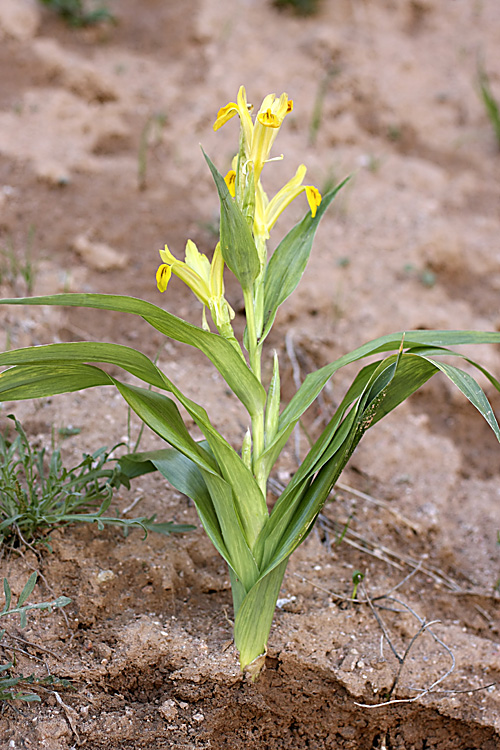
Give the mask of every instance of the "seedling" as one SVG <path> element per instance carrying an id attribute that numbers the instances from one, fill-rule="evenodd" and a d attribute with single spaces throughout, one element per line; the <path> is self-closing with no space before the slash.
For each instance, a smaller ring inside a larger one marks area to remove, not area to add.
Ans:
<path id="1" fill-rule="evenodd" d="M 481 97 L 488 117 L 492 125 L 497 143 L 497 144 L 500 149 L 500 111 L 497 99 L 494 97 L 488 75 L 483 67 L 479 64 L 478 69 L 478 78 Z"/>
<path id="2" fill-rule="evenodd" d="M 470 374 L 449 362 L 464 356 L 447 346 L 500 342 L 499 332 L 416 330 L 385 335 L 363 345 L 307 376 L 285 408 L 281 405 L 279 360 L 276 351 L 271 355 L 272 373 L 269 383 L 261 375 L 265 344 L 280 306 L 294 292 L 306 268 L 318 224 L 346 180 L 322 195 L 313 185 L 304 183 L 307 168 L 301 164 L 288 182 L 270 200 L 260 179 L 270 163 L 273 144 L 294 103 L 284 94 L 266 96 L 254 119 L 242 85 L 236 100 L 219 109 L 213 129 L 218 130 L 234 117 L 240 118 L 237 153 L 225 178 L 205 154 L 220 202 L 220 238 L 210 260 L 188 239 L 183 261 L 166 247 L 160 251 L 161 263 L 156 274 L 158 290 L 166 291 L 173 274 L 187 285 L 201 304 L 201 326 L 193 325 L 149 302 L 126 296 L 98 294 L 71 294 L 2 300 L 0 304 L 59 305 L 117 311 L 137 316 L 170 339 L 195 347 L 208 358 L 247 412 L 248 428 L 236 448 L 225 439 L 202 406 L 192 400 L 153 362 L 142 353 L 126 346 L 100 342 L 57 343 L 1 353 L 0 364 L 10 367 L 0 375 L 0 397 L 6 400 L 36 398 L 103 385 L 116 387 L 132 410 L 169 446 L 151 452 L 131 454 L 120 462 L 123 473 L 132 476 L 158 469 L 179 492 L 192 498 L 207 534 L 228 565 L 234 604 L 234 636 L 242 667 L 255 679 L 263 665 L 275 606 L 290 555 L 306 539 L 340 475 L 365 432 L 440 371 L 477 407 L 500 441 L 500 430 L 486 395 Z M 323 431 L 271 509 L 267 505 L 268 478 L 301 417 L 338 369 L 367 357 L 370 362 L 361 368 Z M 308 200 L 307 213 L 269 255 L 268 240 L 277 220 L 290 202 L 302 196 Z M 226 265 L 239 282 L 246 320 L 245 334 L 238 339 L 232 325 L 234 313 L 225 297 L 223 276 Z M 184 423 L 178 403 L 203 434 L 204 440 L 195 440 Z M 463 357 L 469 366 L 476 367 L 499 392 L 500 382 L 469 357 Z M 101 364 L 120 367 L 128 376 L 111 375 Z M 139 382 L 130 384 L 130 374 Z"/>
<path id="3" fill-rule="evenodd" d="M 358 587 L 360 583 L 364 580 L 364 574 L 358 570 L 355 570 L 352 576 L 353 588 L 352 597 L 351 597 L 354 602 L 356 599 Z"/>

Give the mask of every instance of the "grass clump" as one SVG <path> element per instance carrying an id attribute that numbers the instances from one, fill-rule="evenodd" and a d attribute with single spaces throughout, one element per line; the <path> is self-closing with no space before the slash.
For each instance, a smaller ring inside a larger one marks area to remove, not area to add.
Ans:
<path id="1" fill-rule="evenodd" d="M 103 447 L 91 454 L 84 453 L 81 462 L 69 469 L 63 465 L 60 449 L 55 448 L 49 456 L 44 448 L 36 449 L 32 448 L 23 427 L 13 415 L 8 416 L 14 423 L 15 437 L 11 438 L 8 434 L 0 434 L 0 544 L 10 546 L 22 544 L 43 543 L 48 544 L 50 533 L 59 527 L 78 522 L 97 523 L 99 530 L 106 525 L 120 525 L 127 531 L 134 526 L 140 526 L 146 531 L 152 530 L 166 534 L 191 530 L 192 526 L 156 522 L 155 516 L 128 519 L 106 514 L 110 506 L 114 491 L 123 485 L 130 487 L 130 481 L 111 456 L 117 446 L 110 451 Z"/>

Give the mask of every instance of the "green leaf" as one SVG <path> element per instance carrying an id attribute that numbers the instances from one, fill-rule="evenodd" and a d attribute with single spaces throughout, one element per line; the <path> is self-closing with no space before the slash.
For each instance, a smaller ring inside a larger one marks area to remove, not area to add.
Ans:
<path id="1" fill-rule="evenodd" d="M 5 602 L 4 608 L 0 614 L 5 614 L 9 609 L 12 597 L 10 586 L 7 579 L 4 576 L 3 583 Z"/>
<path id="2" fill-rule="evenodd" d="M 195 347 L 205 354 L 222 375 L 227 384 L 252 415 L 260 412 L 265 402 L 266 394 L 262 386 L 230 343 L 221 336 L 194 326 L 148 302 L 131 297 L 116 295 L 88 294 L 59 294 L 42 297 L 32 297 L 0 300 L 0 304 L 27 305 L 49 305 L 93 308 L 127 313 L 140 316 L 156 329 L 172 339 Z"/>
<path id="3" fill-rule="evenodd" d="M 366 343 L 316 371 L 307 375 L 304 381 L 283 411 L 280 417 L 278 433 L 275 438 L 275 443 L 283 439 L 285 432 L 289 434 L 306 409 L 312 404 L 331 377 L 340 369 L 346 365 L 369 356 L 392 350 L 399 349 L 404 338 L 404 346 L 410 351 L 416 346 L 441 347 L 441 355 L 458 354 L 445 348 L 447 346 L 500 343 L 500 333 L 494 332 L 462 331 L 440 331 L 416 330 L 407 332 L 400 332 L 383 336 Z M 465 358 L 484 373 L 498 390 L 499 384 L 495 378 L 471 359 Z M 270 454 L 274 449 L 274 443 L 267 448 Z"/>
<path id="4" fill-rule="evenodd" d="M 156 387 L 164 388 L 164 378 L 156 365 L 144 354 L 126 346 L 101 342 L 74 342 L 70 343 L 61 343 L 30 347 L 0 353 L 0 366 L 6 365 L 10 366 L 19 364 L 26 365 L 46 364 L 50 362 L 66 364 L 70 362 L 76 362 L 80 364 L 90 362 L 108 363 L 120 367 L 136 377 Z"/>
<path id="5" fill-rule="evenodd" d="M 56 363 L 52 363 L 48 365 L 21 365 L 14 367 L 0 374 L 0 401 L 5 401 L 41 398 L 56 394 L 72 392 L 91 387 L 111 384 L 109 377 L 98 368 L 89 365 Z"/>
<path id="6" fill-rule="evenodd" d="M 173 522 L 160 522 L 145 520 L 143 520 L 142 525 L 148 530 L 168 536 L 175 533 L 186 533 L 195 530 L 196 526 L 189 524 L 177 524 Z"/>
<path id="7" fill-rule="evenodd" d="M 21 607 L 27 600 L 33 591 L 36 584 L 37 578 L 37 573 L 33 572 L 30 576 L 19 597 L 17 604 L 18 607 Z"/>
<path id="8" fill-rule="evenodd" d="M 109 344 L 79 342 L 71 345 L 61 344 L 30 348 L 0 355 L 0 364 L 37 361 L 44 364 L 18 364 L 0 376 L 0 391 L 6 400 L 49 395 L 64 391 L 76 390 L 97 385 L 114 384 L 137 414 L 161 437 L 197 463 L 201 468 L 218 474 L 213 458 L 191 438 L 173 401 L 159 394 L 133 386 L 128 386 L 97 368 L 81 363 L 76 364 L 76 359 L 102 361 L 117 365 L 174 394 L 206 436 L 221 473 L 230 486 L 239 488 L 234 498 L 238 515 L 248 544 L 253 544 L 268 514 L 265 499 L 252 474 L 235 451 L 211 424 L 205 410 L 187 397 L 152 363 L 143 355 L 127 347 Z"/>
<path id="9" fill-rule="evenodd" d="M 460 369 L 445 363 L 426 357 L 426 359 L 445 374 L 459 389 L 466 397 L 478 410 L 484 418 L 495 434 L 500 442 L 500 429 L 492 408 L 484 392 L 475 379 L 468 373 Z"/>
<path id="10" fill-rule="evenodd" d="M 214 179 L 219 196 L 221 213 L 220 214 L 220 238 L 222 255 L 227 266 L 234 274 L 244 290 L 250 290 L 253 282 L 257 277 L 260 271 L 260 261 L 251 230 L 243 214 L 230 194 L 224 179 L 207 155 L 202 151 Z"/>
<path id="11" fill-rule="evenodd" d="M 309 532 L 332 488 L 365 431 L 405 400 L 438 371 L 442 370 L 480 411 L 499 438 L 498 426 L 490 405 L 481 388 L 471 376 L 459 369 L 422 356 L 415 348 L 411 353 L 394 355 L 384 360 L 375 368 L 371 364 L 366 368 L 351 396 L 345 398 L 335 417 L 315 444 L 290 483 L 275 505 L 268 524 L 262 532 L 255 550 L 260 567 L 263 571 L 272 569 L 288 558 Z M 343 413 L 371 369 L 372 373 L 356 405 L 344 419 Z M 439 354 L 448 353 L 440 349 Z"/>
<path id="12" fill-rule="evenodd" d="M 259 657 L 266 653 L 266 646 L 278 597 L 288 560 L 286 559 L 269 573 L 255 583 L 243 600 L 236 614 L 234 629 L 235 644 L 240 653 L 240 664 L 242 669 L 246 668 Z"/>
<path id="13" fill-rule="evenodd" d="M 157 470 L 164 476 L 173 487 L 183 494 L 191 498 L 194 502 L 203 525 L 212 542 L 223 558 L 228 560 L 229 556 L 212 500 L 202 473 L 194 462 L 175 449 L 168 448 L 154 451 L 132 454 L 122 457 L 119 461 L 120 469 L 131 478 L 137 476 L 148 471 Z"/>
<path id="14" fill-rule="evenodd" d="M 235 499 L 234 490 L 225 480 L 208 473 L 202 472 L 214 506 L 220 526 L 225 545 L 230 556 L 226 559 L 247 592 L 258 576 L 258 569 L 253 555 L 248 543 L 241 519 L 238 513 L 238 504 Z"/>
<path id="15" fill-rule="evenodd" d="M 324 196 L 314 218 L 309 211 L 303 219 L 288 233 L 275 250 L 268 263 L 264 279 L 264 330 L 260 341 L 265 339 L 273 324 L 278 308 L 293 292 L 297 286 L 305 270 L 310 254 L 315 233 L 320 221 L 326 210 L 338 192 L 345 184 L 349 177 Z"/>

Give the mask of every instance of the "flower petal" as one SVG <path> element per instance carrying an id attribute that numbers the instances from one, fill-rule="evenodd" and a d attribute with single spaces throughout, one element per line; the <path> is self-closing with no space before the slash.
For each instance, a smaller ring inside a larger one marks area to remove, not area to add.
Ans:
<path id="1" fill-rule="evenodd" d="M 305 186 L 306 195 L 311 211 L 312 217 L 314 218 L 316 214 L 317 209 L 321 203 L 322 197 L 319 191 L 313 186 Z"/>
<path id="2" fill-rule="evenodd" d="M 224 180 L 228 188 L 230 194 L 233 198 L 235 197 L 236 179 L 236 172 L 234 169 L 230 169 L 224 178 Z"/>
<path id="3" fill-rule="evenodd" d="M 161 258 L 164 262 L 164 263 L 172 265 L 174 263 L 178 262 L 177 260 L 169 250 L 167 245 L 165 245 L 164 250 L 159 249 L 159 253 Z"/>
<path id="4" fill-rule="evenodd" d="M 188 240 L 186 244 L 185 253 L 185 264 L 200 277 L 206 284 L 208 287 L 210 278 L 210 263 L 207 256 L 199 252 L 197 246 L 192 240 Z"/>
<path id="5" fill-rule="evenodd" d="M 229 103 L 220 109 L 217 115 L 216 121 L 213 126 L 213 130 L 216 131 L 232 118 L 232 117 L 239 112 L 237 103 L 233 102 L 229 102 Z"/>
<path id="6" fill-rule="evenodd" d="M 165 292 L 167 288 L 168 283 L 171 277 L 171 267 L 166 264 L 162 264 L 158 269 L 156 275 L 156 280 L 157 286 L 160 292 Z"/>

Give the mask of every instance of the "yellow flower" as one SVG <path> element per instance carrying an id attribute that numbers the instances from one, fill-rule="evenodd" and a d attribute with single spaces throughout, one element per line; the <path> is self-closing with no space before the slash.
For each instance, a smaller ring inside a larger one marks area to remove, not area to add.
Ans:
<path id="1" fill-rule="evenodd" d="M 185 282 L 203 305 L 203 327 L 208 328 L 205 315 L 205 307 L 208 307 L 217 328 L 226 327 L 234 316 L 234 312 L 224 298 L 224 289 L 223 276 L 224 264 L 219 242 L 216 246 L 211 264 L 206 255 L 199 252 L 194 242 L 187 240 L 185 255 L 185 262 L 178 260 L 170 251 L 167 246 L 159 252 L 164 263 L 159 267 L 156 276 L 157 285 L 160 292 L 165 292 L 172 273 Z"/>
<path id="2" fill-rule="evenodd" d="M 293 110 L 293 101 L 289 99 L 285 92 L 278 99 L 275 94 L 269 94 L 263 101 L 258 113 L 254 125 L 250 113 L 252 107 L 247 104 L 245 87 L 241 86 L 238 93 L 237 102 L 231 102 L 220 109 L 213 127 L 216 131 L 235 115 L 239 115 L 241 126 L 241 139 L 246 160 L 252 164 L 256 183 L 259 178 L 264 164 L 268 159 L 274 141 L 286 115 Z"/>
<path id="3" fill-rule="evenodd" d="M 257 115 L 254 127 L 251 149 L 250 158 L 253 163 L 254 172 L 256 182 L 259 178 L 264 164 L 268 159 L 272 146 L 286 115 L 293 110 L 293 101 L 288 99 L 287 93 L 283 93 L 278 99 L 274 93 L 266 96 Z"/>
<path id="4" fill-rule="evenodd" d="M 238 93 L 237 102 L 230 102 L 219 110 L 216 120 L 213 126 L 214 131 L 216 131 L 237 113 L 239 115 L 242 131 L 243 139 L 247 144 L 251 144 L 253 129 L 253 125 L 250 113 L 252 106 L 247 103 L 245 87 L 241 86 Z"/>
<path id="5" fill-rule="evenodd" d="M 301 193 L 305 192 L 311 211 L 312 217 L 315 217 L 317 209 L 321 202 L 321 195 L 315 187 L 302 185 L 306 172 L 306 165 L 300 165 L 294 177 L 269 201 L 259 181 L 257 188 L 254 225 L 254 234 L 263 239 L 268 239 L 270 231 L 285 208 Z"/>

